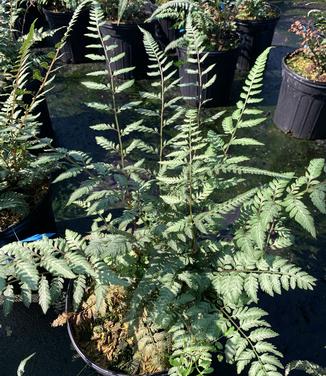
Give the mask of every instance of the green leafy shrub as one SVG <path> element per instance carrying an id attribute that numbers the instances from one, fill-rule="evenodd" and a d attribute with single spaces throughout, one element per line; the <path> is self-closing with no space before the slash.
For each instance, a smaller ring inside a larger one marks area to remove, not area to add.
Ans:
<path id="1" fill-rule="evenodd" d="M 314 10 L 309 12 L 308 17 L 300 20 L 296 20 L 291 26 L 290 31 L 301 37 L 301 50 L 294 52 L 287 60 L 287 64 L 298 73 L 313 80 L 317 80 L 326 82 L 326 11 Z"/>
<path id="2" fill-rule="evenodd" d="M 220 133 L 206 132 L 204 125 L 214 122 L 221 117 L 221 113 L 205 117 L 201 107 L 186 109 L 172 96 L 179 80 L 173 78 L 172 65 L 148 32 L 143 31 L 145 46 L 150 58 L 150 74 L 153 79 L 150 90 L 140 94 L 146 102 L 121 100 L 133 84 L 132 80 L 122 82 L 117 79 L 119 72 L 112 69 L 114 60 L 122 59 L 122 54 L 110 59 L 105 70 L 91 73 L 84 85 L 95 90 L 106 91 L 110 99 L 108 103 L 90 103 L 91 107 L 110 112 L 113 120 L 107 123 L 94 125 L 94 129 L 108 131 L 108 137 L 97 137 L 97 143 L 108 151 L 107 161 L 95 162 L 87 154 L 79 153 L 73 167 L 64 172 L 58 180 L 87 173 L 87 178 L 78 190 L 73 193 L 70 202 L 78 204 L 95 217 L 92 232 L 84 236 L 67 231 L 64 239 L 46 239 L 33 243 L 12 243 L 0 250 L 0 280 L 5 313 L 9 313 L 14 303 L 14 283 L 20 283 L 22 301 L 28 306 L 33 292 L 38 292 L 40 305 L 44 312 L 62 296 L 64 278 L 73 279 L 73 306 L 77 309 L 92 293 L 97 320 L 115 314 L 107 298 L 111 291 L 119 286 L 125 291 L 123 303 L 126 307 L 121 321 L 126 324 L 133 341 L 129 344 L 134 351 L 125 358 L 125 370 L 148 368 L 153 372 L 169 367 L 165 357 L 152 356 L 164 348 L 169 358 L 171 375 L 209 374 L 213 371 L 212 362 L 214 357 L 236 365 L 238 373 L 244 372 L 251 376 L 281 376 L 281 354 L 270 341 L 276 334 L 265 319 L 267 313 L 259 307 L 259 294 L 264 293 L 272 296 L 294 288 L 309 290 L 315 285 L 315 278 L 275 253 L 294 246 L 293 222 L 315 237 L 316 232 L 308 201 L 325 214 L 325 164 L 323 159 L 312 160 L 303 176 L 263 170 L 252 165 L 246 151 L 263 145 L 253 138 L 243 137 L 241 133 L 264 122 L 263 112 L 254 106 L 260 102 L 263 74 L 269 50 L 260 56 L 248 76 L 234 111 L 223 117 Z M 102 11 L 95 4 L 91 13 L 90 33 L 98 45 L 105 47 L 99 29 L 104 20 Z M 135 114 L 135 107 L 141 116 L 151 119 L 149 125 L 142 119 L 124 120 L 131 118 L 125 113 Z M 226 214 L 239 210 L 240 214 L 227 228 Z M 123 207 L 122 215 L 114 218 L 109 209 L 118 204 Z M 200 39 L 197 28 L 188 26 L 189 40 Z M 252 175 L 261 175 L 261 184 L 253 186 Z M 196 61 L 199 71 L 202 61 L 198 55 Z M 105 48 L 113 50 L 117 47 L 112 44 Z M 140 350 L 142 358 L 133 358 Z M 102 55 L 91 58 L 105 60 Z M 73 316 L 70 312 L 65 318 Z"/>
<path id="3" fill-rule="evenodd" d="M 275 18 L 279 16 L 279 12 L 274 8 L 271 5 L 268 1 L 264 0 L 235 0 L 236 12 L 236 18 L 240 20 L 261 20 Z"/>

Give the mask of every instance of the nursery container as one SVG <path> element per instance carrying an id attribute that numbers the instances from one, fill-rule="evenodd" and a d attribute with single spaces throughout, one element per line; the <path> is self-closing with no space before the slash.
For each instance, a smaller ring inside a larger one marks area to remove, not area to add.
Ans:
<path id="1" fill-rule="evenodd" d="M 35 3 L 29 1 L 27 6 L 26 0 L 20 4 L 21 13 L 20 11 L 16 20 L 15 25 L 16 30 L 14 33 L 15 37 L 17 38 L 22 35 L 26 35 L 29 31 L 32 24 L 35 20 L 35 28 L 38 29 L 43 28 L 43 30 L 48 29 L 48 24 L 46 20 L 45 16 L 41 10 L 40 10 Z M 37 47 L 47 47 L 51 45 L 51 38 L 47 38 L 39 42 L 36 43 Z"/>
<path id="2" fill-rule="evenodd" d="M 75 339 L 74 327 L 70 320 L 68 320 L 67 325 L 68 334 L 73 347 L 79 355 L 84 362 L 92 369 L 96 371 L 99 375 L 108 376 L 126 376 L 128 375 L 122 372 L 123 371 L 106 369 L 98 365 L 88 358 L 88 357 L 79 346 Z M 65 307 L 66 312 L 73 312 L 73 282 L 69 282 L 66 298 Z M 166 372 L 160 372 L 152 374 L 154 376 L 166 376 L 169 374 Z"/>
<path id="3" fill-rule="evenodd" d="M 157 38 L 161 45 L 163 47 L 167 46 L 170 42 L 174 41 L 180 37 L 181 36 L 181 32 L 177 29 L 176 30 L 173 26 L 175 22 L 173 19 L 165 18 L 166 19 L 162 19 L 158 20 L 159 27 L 158 28 Z"/>
<path id="4" fill-rule="evenodd" d="M 51 201 L 51 191 L 49 190 L 47 194 L 45 194 L 43 198 L 30 212 L 27 216 L 18 223 L 9 227 L 5 230 L 0 233 L 0 247 L 4 245 L 18 240 L 22 240 L 35 234 L 52 233 L 56 233 L 56 227 Z"/>
<path id="5" fill-rule="evenodd" d="M 305 139 L 326 139 L 326 82 L 320 82 L 314 81 L 304 78 L 297 74 L 287 66 L 286 61 L 289 55 L 283 59 L 282 66 L 282 81 L 278 101 L 274 115 L 274 121 L 278 128 L 284 132 L 292 135 L 295 137 Z"/>
<path id="6" fill-rule="evenodd" d="M 119 24 L 107 22 L 101 26 L 100 31 L 103 37 L 110 35 L 110 38 L 105 41 L 105 44 L 110 45 L 115 45 L 118 47 L 113 50 L 106 52 L 109 58 L 124 52 L 125 56 L 111 65 L 114 71 L 115 70 L 131 67 L 136 67 L 133 71 L 121 74 L 117 77 L 121 79 L 143 79 L 147 78 L 147 67 L 149 62 L 143 42 L 143 35 L 138 26 L 148 31 L 153 35 L 155 35 L 155 29 L 156 25 L 155 22 L 136 24 Z"/>
<path id="7" fill-rule="evenodd" d="M 93 52 L 86 46 L 94 43 L 91 38 L 84 36 L 88 32 L 89 16 L 89 10 L 85 9 L 81 11 L 68 39 L 62 50 L 62 56 L 61 58 L 64 63 L 82 63 L 89 62 L 91 61 L 84 56 Z M 43 9 L 47 21 L 51 30 L 62 28 L 54 34 L 53 39 L 54 44 L 60 42 L 68 26 L 73 14 L 72 12 L 55 12 L 47 9 Z"/>
<path id="8" fill-rule="evenodd" d="M 46 98 L 44 98 L 36 107 L 33 112 L 34 115 L 39 114 L 38 121 L 40 124 L 40 130 L 39 135 L 42 139 L 44 137 L 51 138 L 53 141 L 52 145 L 56 144 L 55 143 L 55 137 L 50 116 L 49 112 Z M 31 94 L 26 94 L 24 97 L 24 101 L 27 105 L 31 102 L 33 94 L 38 91 L 40 85 L 40 81 L 33 79 L 35 80 L 29 80 L 27 86 L 27 90 L 31 91 Z"/>
<path id="9" fill-rule="evenodd" d="M 242 71 L 246 71 L 250 69 L 254 64 L 258 56 L 267 48 L 271 45 L 275 29 L 280 16 L 270 19 L 256 21 L 254 20 L 236 20 L 237 29 L 240 36 L 241 41 L 240 48 L 240 53 L 237 65 L 238 70 Z"/>
<path id="10" fill-rule="evenodd" d="M 203 77 L 206 82 L 216 73 L 216 79 L 214 83 L 206 89 L 203 90 L 202 97 L 203 100 L 212 99 L 204 105 L 207 107 L 212 107 L 223 106 L 229 104 L 232 85 L 239 53 L 239 49 L 237 48 L 231 50 L 225 51 L 209 52 L 207 57 L 201 65 L 202 72 L 204 70 L 213 64 L 215 64 L 214 68 L 206 75 Z M 197 69 L 197 65 L 192 63 L 187 62 L 187 48 L 178 48 L 177 51 L 180 64 L 179 70 L 179 74 L 181 78 L 181 94 L 189 105 L 196 106 L 198 103 L 199 89 L 195 84 L 198 79 L 195 74 L 190 74 L 186 71 L 189 69 Z"/>

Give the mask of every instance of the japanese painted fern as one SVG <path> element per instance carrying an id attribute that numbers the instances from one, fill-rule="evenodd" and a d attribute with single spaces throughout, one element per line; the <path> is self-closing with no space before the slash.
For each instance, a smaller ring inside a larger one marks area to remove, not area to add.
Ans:
<path id="1" fill-rule="evenodd" d="M 108 76 L 109 83 L 87 82 L 88 87 L 108 91 L 112 102 L 108 104 L 91 104 L 96 108 L 111 112 L 113 121 L 94 128 L 108 131 L 108 137 L 96 140 L 109 152 L 108 162 L 94 162 L 85 155 L 73 169 L 64 173 L 63 178 L 87 171 L 89 178 L 73 195 L 71 202 L 78 201 L 90 213 L 98 215 L 93 232 L 85 237 L 67 230 L 65 239 L 45 239 L 35 243 L 6 245 L 0 251 L 0 288 L 3 292 L 5 312 L 9 312 L 14 302 L 14 283 L 20 283 L 22 298 L 26 305 L 30 304 L 32 291 L 38 291 L 40 305 L 45 313 L 62 293 L 64 278 L 74 279 L 73 301 L 76 309 L 82 302 L 89 285 L 93 287 L 98 311 L 102 314 L 108 309 L 105 298 L 112 285 L 126 286 L 128 308 L 125 318 L 131 333 L 136 339 L 134 354 L 140 346 L 144 357 L 137 362 L 152 362 L 150 369 L 160 371 L 169 368 L 170 375 L 210 374 L 213 370 L 213 360 L 217 357 L 235 365 L 238 373 L 244 372 L 250 376 L 281 376 L 281 354 L 270 341 L 276 334 L 265 319 L 267 314 L 259 306 L 259 291 L 272 296 L 294 288 L 313 289 L 315 279 L 285 259 L 274 254 L 272 250 L 286 248 L 295 245 L 290 229 L 293 220 L 315 237 L 315 228 L 306 199 L 325 214 L 325 196 L 324 159 L 312 160 L 304 176 L 298 177 L 291 173 L 276 173 L 251 166 L 245 150 L 262 145 L 255 140 L 238 136 L 237 130 L 259 125 L 265 120 L 261 112 L 253 107 L 259 100 L 268 50 L 261 55 L 248 77 L 236 109 L 222 121 L 221 134 L 205 131 L 201 107 L 187 109 L 181 118 L 181 105 L 164 99 L 169 87 L 165 81 L 172 79 L 172 86 L 178 83 L 168 74 L 170 65 L 149 34 L 144 32 L 145 45 L 150 57 L 152 75 L 157 78 L 150 91 L 141 96 L 160 104 L 160 110 L 142 109 L 138 112 L 155 121 L 152 131 L 140 119 L 131 124 L 121 124 L 120 113 L 135 108 L 139 103 L 119 104 L 119 93 L 129 89 L 133 81 L 119 82 L 109 59 L 106 71 L 91 74 Z M 139 331 L 145 316 L 148 327 L 170 344 L 169 361 L 152 353 L 159 348 L 147 331 Z M 100 9 L 94 6 L 90 31 L 105 49 L 116 49 L 114 44 L 105 44 L 98 29 L 102 21 Z M 150 157 L 135 162 L 133 154 L 139 149 L 149 155 L 157 155 L 154 168 Z M 113 220 L 109 209 L 118 202 L 123 203 L 123 215 Z M 171 110 L 176 114 L 173 118 L 174 131 L 170 139 L 165 131 Z M 236 209 L 241 213 L 227 228 L 226 215 Z M 129 141 L 125 136 L 134 129 L 143 136 Z M 261 176 L 264 183 L 252 186 L 252 174 Z M 146 136 L 153 133 L 157 147 L 146 141 Z M 201 57 L 197 54 L 196 63 L 200 67 Z M 220 114 L 208 118 L 215 122 Z M 51 282 L 46 278 L 49 272 L 52 276 Z M 240 148 L 241 155 L 233 153 Z"/>

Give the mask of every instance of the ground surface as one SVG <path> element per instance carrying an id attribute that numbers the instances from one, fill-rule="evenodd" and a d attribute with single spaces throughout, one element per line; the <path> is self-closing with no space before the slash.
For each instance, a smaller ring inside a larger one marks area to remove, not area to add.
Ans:
<path id="1" fill-rule="evenodd" d="M 280 335 L 276 342 L 285 357 L 284 363 L 296 359 L 307 359 L 326 366 L 326 322 L 326 287 L 325 278 L 326 256 L 326 220 L 318 222 L 320 236 L 315 242 L 302 237 L 302 243 L 289 257 L 299 263 L 319 279 L 318 285 L 314 292 L 301 293 L 289 293 L 273 299 L 263 298 L 263 307 L 270 312 L 269 320 Z M 61 376 L 94 375 L 73 352 L 65 329 L 54 329 L 50 327 L 51 320 L 55 317 L 55 312 L 44 317 L 36 306 L 28 310 L 18 304 L 13 315 L 8 318 L 0 317 L 0 376 L 13 376 L 21 359 L 36 351 L 36 355 L 27 368 L 26 376 Z M 266 168 L 284 171 L 293 170 L 299 173 L 312 157 L 326 156 L 326 142 L 311 142 L 296 140 L 282 133 L 273 125 L 272 116 L 277 100 L 281 79 L 281 61 L 284 55 L 293 50 L 297 45 L 297 39 L 287 31 L 294 17 L 305 14 L 306 9 L 302 1 L 280 1 L 274 1 L 282 10 L 282 16 L 277 27 L 273 43 L 277 47 L 272 50 L 266 71 L 263 109 L 270 114 L 269 119 L 263 127 L 255 131 L 255 136 L 266 144 L 266 148 L 260 148 L 253 152 L 257 162 Z M 87 126 L 103 121 L 98 113 L 90 111 L 83 103 L 97 97 L 80 86 L 80 81 L 84 78 L 84 74 L 92 69 L 90 65 L 64 67 L 57 76 L 55 89 L 47 98 L 58 144 L 70 148 L 91 152 L 94 158 L 101 159 L 103 152 L 95 145 L 94 134 Z M 71 209 L 62 208 L 71 187 L 64 184 L 55 188 L 55 199 L 54 204 L 59 232 L 67 227 L 83 232 L 87 227 L 90 221 L 79 216 L 78 212 Z M 219 371 L 219 376 L 235 375 L 234 371 Z M 236 97 L 240 83 L 236 82 L 234 88 L 234 96 Z"/>

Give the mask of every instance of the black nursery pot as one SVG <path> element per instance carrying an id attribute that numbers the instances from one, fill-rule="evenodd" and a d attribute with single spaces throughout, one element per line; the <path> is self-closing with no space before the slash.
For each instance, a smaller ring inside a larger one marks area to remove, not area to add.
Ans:
<path id="1" fill-rule="evenodd" d="M 284 132 L 292 135 L 295 137 L 303 139 L 326 139 L 326 83 L 313 81 L 304 78 L 298 75 L 287 66 L 286 61 L 289 55 L 283 59 L 282 66 L 282 81 L 278 101 L 273 119 L 278 128 Z"/>
<path id="2" fill-rule="evenodd" d="M 174 22 L 173 20 L 168 18 L 166 18 L 158 20 L 158 28 L 157 37 L 162 47 L 168 46 L 167 45 L 171 42 L 177 40 L 182 34 L 179 30 L 174 28 L 173 26 Z"/>
<path id="3" fill-rule="evenodd" d="M 68 319 L 67 326 L 68 334 L 73 347 L 79 355 L 84 362 L 92 369 L 96 371 L 99 375 L 108 376 L 128 376 L 125 373 L 115 370 L 106 369 L 98 365 L 88 358 L 88 357 L 79 346 L 75 339 L 75 336 L 73 324 Z M 66 298 L 65 307 L 66 312 L 73 312 L 73 282 L 71 281 L 68 286 Z M 169 374 L 166 372 L 162 372 L 158 373 L 151 374 L 154 376 L 166 376 Z"/>
<path id="4" fill-rule="evenodd" d="M 35 3 L 25 1 L 20 4 L 21 13 L 20 11 L 19 14 L 15 22 L 15 26 L 16 30 L 14 33 L 15 37 L 17 38 L 28 33 L 33 22 L 35 22 L 35 28 L 38 29 L 43 28 L 43 30 L 48 29 L 48 24 L 46 20 L 45 16 L 41 10 L 40 10 Z M 45 38 L 45 39 L 37 43 L 37 47 L 48 47 L 52 45 L 51 38 Z"/>
<path id="5" fill-rule="evenodd" d="M 148 31 L 153 35 L 155 35 L 155 26 L 156 28 L 155 22 L 139 24 L 118 24 L 107 22 L 101 26 L 100 31 L 103 37 L 108 36 L 111 37 L 104 42 L 107 45 L 118 45 L 115 49 L 107 52 L 108 57 L 110 58 L 121 53 L 125 53 L 124 57 L 118 61 L 111 64 L 112 69 L 115 70 L 131 67 L 135 67 L 134 71 L 118 75 L 118 78 L 123 79 L 143 79 L 147 78 L 147 67 L 149 62 L 148 59 L 143 42 L 143 35 L 138 26 Z"/>
<path id="6" fill-rule="evenodd" d="M 215 64 L 214 68 L 206 75 L 204 77 L 204 84 L 216 73 L 216 79 L 214 83 L 202 92 L 202 100 L 211 99 L 203 106 L 208 107 L 215 107 L 227 105 L 230 101 L 231 90 L 236 68 L 236 65 L 240 49 L 236 48 L 231 50 L 225 51 L 209 52 L 207 57 L 201 65 L 202 72 L 204 70 L 213 64 Z M 198 79 L 194 74 L 189 74 L 186 70 L 193 69 L 197 69 L 197 65 L 187 62 L 187 52 L 186 48 L 177 48 L 178 57 L 180 62 L 179 73 L 181 80 L 181 93 L 187 103 L 194 106 L 198 105 L 199 89 L 195 84 Z"/>
<path id="7" fill-rule="evenodd" d="M 273 39 L 275 28 L 280 17 L 276 17 L 276 18 L 258 21 L 252 20 L 236 20 L 237 29 L 240 36 L 241 41 L 240 48 L 240 55 L 238 60 L 237 67 L 239 71 L 246 71 L 250 69 L 254 64 L 257 58 L 266 48 L 270 47 Z"/>
<path id="8" fill-rule="evenodd" d="M 40 124 L 39 137 L 44 138 L 50 138 L 53 140 L 52 144 L 54 147 L 56 143 L 55 140 L 55 135 L 53 130 L 52 123 L 49 112 L 46 98 L 44 98 L 36 107 L 33 111 L 33 115 L 39 114 L 38 121 Z M 29 104 L 31 101 L 34 93 L 38 92 L 40 85 L 40 81 L 35 79 L 28 81 L 27 90 L 31 91 L 31 94 L 26 94 L 24 97 L 24 102 Z"/>
<path id="9" fill-rule="evenodd" d="M 51 233 L 56 233 L 56 226 L 52 206 L 51 193 L 51 189 L 48 192 L 34 209 L 22 220 L 18 223 L 9 227 L 4 231 L 0 232 L 0 247 L 11 242 L 19 240 L 23 240 L 26 238 L 36 234 Z"/>
<path id="10" fill-rule="evenodd" d="M 89 10 L 85 9 L 81 11 L 68 39 L 61 52 L 62 54 L 61 60 L 65 63 L 71 63 L 76 64 L 81 63 L 92 62 L 85 55 L 92 53 L 91 49 L 87 48 L 87 46 L 93 43 L 91 38 L 85 36 L 84 34 L 88 32 L 89 16 Z M 60 28 L 53 36 L 53 43 L 56 44 L 61 40 L 68 26 L 73 14 L 72 12 L 56 12 L 45 9 L 43 10 L 51 31 Z"/>

